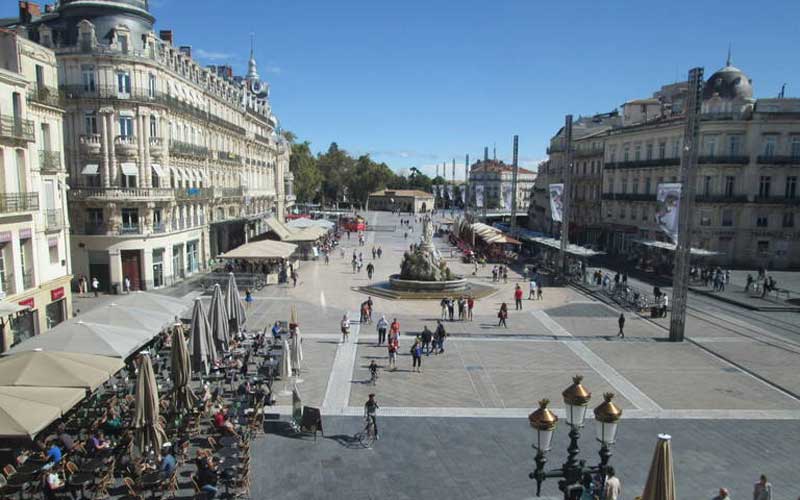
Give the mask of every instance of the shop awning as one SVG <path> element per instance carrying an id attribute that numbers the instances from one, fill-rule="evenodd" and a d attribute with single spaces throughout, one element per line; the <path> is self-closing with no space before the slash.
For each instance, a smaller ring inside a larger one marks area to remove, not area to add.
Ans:
<path id="1" fill-rule="evenodd" d="M 24 306 L 17 303 L 0 302 L 0 316 L 7 316 L 25 310 L 29 308 L 29 306 Z"/>
<path id="2" fill-rule="evenodd" d="M 123 175 L 130 176 L 138 176 L 138 169 L 135 163 L 122 163 L 120 166 Z"/>
<path id="3" fill-rule="evenodd" d="M 274 232 L 280 239 L 282 241 L 286 241 L 291 237 L 292 233 L 284 224 L 274 217 L 267 218 L 265 221 L 270 230 Z"/>
<path id="4" fill-rule="evenodd" d="M 676 251 L 676 244 L 653 240 L 631 240 L 635 243 L 654 248 L 658 248 L 672 252 Z M 690 254 L 696 256 L 711 256 L 722 255 L 718 252 L 696 248 L 690 248 Z"/>
<path id="5" fill-rule="evenodd" d="M 281 242 L 269 240 L 263 240 L 244 244 L 220 256 L 223 259 L 285 259 L 292 255 L 297 249 L 297 245 Z"/>
<path id="6" fill-rule="evenodd" d="M 164 172 L 160 164 L 151 164 L 151 167 L 153 171 L 160 179 L 165 177 L 164 176 Z"/>
<path id="7" fill-rule="evenodd" d="M 492 244 L 520 244 L 519 241 L 505 234 L 498 229 L 483 223 L 473 223 L 471 226 L 472 231 L 481 239 L 487 243 Z"/>
<path id="8" fill-rule="evenodd" d="M 568 244 L 566 250 L 567 253 L 578 257 L 584 257 L 586 258 L 605 254 L 605 252 L 598 251 L 575 244 Z M 553 249 L 560 250 L 561 246 L 561 241 L 554 238 L 542 237 L 527 237 L 523 236 L 522 238 L 529 241 L 553 248 Z"/>
<path id="9" fill-rule="evenodd" d="M 81 172 L 82 175 L 98 175 L 99 173 L 99 165 L 97 164 L 86 164 L 83 168 Z"/>
<path id="10" fill-rule="evenodd" d="M 2 386 L 0 390 L 0 438 L 28 438 L 33 439 L 35 435 L 66 413 L 86 396 L 85 390 L 78 388 L 26 387 Z"/>
<path id="11" fill-rule="evenodd" d="M 316 226 L 292 230 L 292 234 L 285 240 L 292 242 L 309 242 L 317 240 L 324 236 L 327 232 L 327 230 Z"/>
<path id="12" fill-rule="evenodd" d="M 290 229 L 302 229 L 310 227 L 320 227 L 326 230 L 334 229 L 335 225 L 332 221 L 321 219 L 297 218 L 299 219 L 294 219 L 286 223 L 286 226 Z"/>

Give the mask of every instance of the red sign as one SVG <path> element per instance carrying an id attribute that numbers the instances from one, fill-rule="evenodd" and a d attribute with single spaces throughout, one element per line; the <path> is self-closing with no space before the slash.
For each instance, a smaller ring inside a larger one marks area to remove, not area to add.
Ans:
<path id="1" fill-rule="evenodd" d="M 54 301 L 61 299 L 64 297 L 65 293 L 64 287 L 58 287 L 60 288 L 52 289 L 51 292 L 51 300 Z"/>
<path id="2" fill-rule="evenodd" d="M 26 299 L 18 302 L 19 305 L 29 307 L 30 309 L 34 309 L 35 305 L 33 296 L 30 298 Z"/>

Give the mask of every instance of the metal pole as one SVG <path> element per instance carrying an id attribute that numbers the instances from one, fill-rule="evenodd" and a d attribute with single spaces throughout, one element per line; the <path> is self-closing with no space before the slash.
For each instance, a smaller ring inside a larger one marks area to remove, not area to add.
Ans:
<path id="1" fill-rule="evenodd" d="M 690 70 L 688 80 L 688 91 L 687 114 L 684 132 L 684 145 L 680 172 L 681 184 L 681 191 L 678 218 L 678 240 L 676 245 L 673 280 L 672 310 L 670 324 L 669 341 L 680 342 L 684 340 L 688 286 L 688 276 L 690 264 L 690 255 L 693 214 L 696 187 L 699 127 L 699 117 L 702 100 L 700 94 L 703 85 L 703 67 L 698 67 Z"/>
<path id="2" fill-rule="evenodd" d="M 514 235 L 517 223 L 516 216 L 517 218 L 517 199 L 518 167 L 518 135 L 513 135 L 513 147 L 512 166 L 513 166 L 512 179 L 511 224 L 510 223 L 511 230 L 511 234 Z"/>
<path id="3" fill-rule="evenodd" d="M 566 115 L 565 122 L 563 139 L 564 143 L 564 159 L 562 179 L 563 179 L 562 204 L 562 211 L 561 234 L 559 260 L 559 267 L 564 278 L 568 275 L 566 252 L 568 244 L 571 196 L 570 197 L 571 187 L 572 145 L 572 123 L 573 119 L 572 115 Z"/>
<path id="4" fill-rule="evenodd" d="M 483 196 L 483 217 L 485 223 L 487 216 L 488 195 L 487 184 L 488 160 L 488 146 L 484 148 L 484 160 L 482 176 Z"/>
<path id="5" fill-rule="evenodd" d="M 466 154 L 465 161 L 465 175 L 464 207 L 465 215 L 469 213 L 470 200 L 469 183 L 469 154 Z"/>

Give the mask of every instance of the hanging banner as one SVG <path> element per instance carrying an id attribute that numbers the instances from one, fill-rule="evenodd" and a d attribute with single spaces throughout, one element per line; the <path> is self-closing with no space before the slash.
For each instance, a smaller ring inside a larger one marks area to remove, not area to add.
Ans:
<path id="1" fill-rule="evenodd" d="M 655 216 L 659 228 L 667 234 L 673 242 L 677 244 L 678 230 L 678 216 L 680 201 L 682 187 L 680 183 L 662 183 L 657 186 L 657 202 Z"/>
<path id="2" fill-rule="evenodd" d="M 467 189 L 466 186 L 462 186 L 460 194 L 461 200 L 462 205 L 466 205 L 466 193 Z"/>
<path id="3" fill-rule="evenodd" d="M 556 222 L 562 222 L 563 208 L 563 191 L 564 185 L 561 183 L 557 184 L 549 184 L 549 191 L 551 214 L 552 220 Z"/>
<path id="4" fill-rule="evenodd" d="M 475 203 L 476 207 L 481 208 L 484 206 L 484 186 L 479 184 L 475 186 Z"/>
<path id="5" fill-rule="evenodd" d="M 512 209 L 512 185 L 503 185 L 503 209 Z"/>
<path id="6" fill-rule="evenodd" d="M 451 184 L 447 186 L 447 195 L 448 199 L 452 200 L 454 199 L 453 190 L 453 185 Z"/>

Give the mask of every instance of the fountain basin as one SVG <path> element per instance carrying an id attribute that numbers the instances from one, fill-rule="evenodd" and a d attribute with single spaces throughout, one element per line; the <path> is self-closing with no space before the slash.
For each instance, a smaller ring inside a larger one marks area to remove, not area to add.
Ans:
<path id="1" fill-rule="evenodd" d="M 440 281 L 426 281 L 402 279 L 399 274 L 394 274 L 389 277 L 389 285 L 392 289 L 405 292 L 417 292 L 421 293 L 442 292 L 454 292 L 466 290 L 467 280 L 461 276 L 452 280 Z"/>

